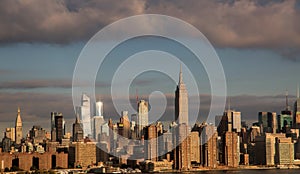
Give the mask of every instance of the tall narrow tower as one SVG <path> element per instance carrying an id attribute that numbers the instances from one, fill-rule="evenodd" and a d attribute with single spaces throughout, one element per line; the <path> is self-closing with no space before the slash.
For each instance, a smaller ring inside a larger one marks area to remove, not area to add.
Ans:
<path id="1" fill-rule="evenodd" d="M 180 65 L 179 81 L 175 94 L 175 118 L 178 125 L 176 128 L 176 132 L 173 137 L 176 142 L 178 145 L 175 150 L 174 160 L 175 164 L 175 168 L 181 170 L 186 170 L 190 169 L 191 165 L 190 144 L 189 130 L 188 123 L 188 93 L 186 89 L 186 87 L 183 81 L 182 72 L 182 68 Z"/>
<path id="2" fill-rule="evenodd" d="M 18 111 L 16 120 L 15 125 L 15 138 L 16 144 L 20 144 L 21 143 L 22 135 L 22 123 L 20 111 L 20 109 L 18 106 Z"/>
<path id="3" fill-rule="evenodd" d="M 288 100 L 288 90 L 286 90 L 286 111 L 290 110 L 289 109 Z"/>
<path id="4" fill-rule="evenodd" d="M 91 127 L 92 129 L 91 120 L 91 105 L 90 98 L 87 94 L 83 94 L 82 96 L 81 103 L 81 116 L 80 114 L 83 126 L 84 136 L 84 137 L 91 136 L 92 134 Z"/>
<path id="5" fill-rule="evenodd" d="M 297 86 L 297 98 L 294 104 L 293 116 L 294 128 L 298 128 L 299 130 L 300 126 L 300 104 L 299 89 L 299 83 Z"/>
<path id="6" fill-rule="evenodd" d="M 148 106 L 148 102 L 144 100 L 140 100 L 140 102 L 138 104 L 138 126 L 137 124 L 138 128 L 138 137 L 141 138 L 144 133 L 143 131 L 144 127 L 148 126 L 148 114 L 149 110 Z"/>
<path id="7" fill-rule="evenodd" d="M 187 126 L 188 124 L 188 93 L 185 85 L 183 81 L 182 72 L 182 68 L 180 65 L 179 81 L 175 94 L 175 119 L 177 120 L 178 124 L 183 124 L 184 122 Z"/>

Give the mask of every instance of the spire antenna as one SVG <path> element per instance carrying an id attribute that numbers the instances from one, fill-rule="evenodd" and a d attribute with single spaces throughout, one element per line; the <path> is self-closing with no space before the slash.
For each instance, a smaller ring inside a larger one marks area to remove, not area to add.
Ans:
<path id="1" fill-rule="evenodd" d="M 286 111 L 288 111 L 289 110 L 288 105 L 288 90 L 286 88 Z"/>
<path id="2" fill-rule="evenodd" d="M 299 82 L 297 85 L 297 100 L 299 97 Z"/>
<path id="3" fill-rule="evenodd" d="M 139 101 L 138 93 L 138 89 L 136 87 L 136 99 L 137 111 L 138 109 L 138 99 Z"/>
<path id="4" fill-rule="evenodd" d="M 230 96 L 228 96 L 228 111 L 232 110 L 231 109 Z"/>
<path id="5" fill-rule="evenodd" d="M 179 83 L 183 83 L 182 70 L 182 64 L 180 64 L 180 68 L 179 79 Z"/>

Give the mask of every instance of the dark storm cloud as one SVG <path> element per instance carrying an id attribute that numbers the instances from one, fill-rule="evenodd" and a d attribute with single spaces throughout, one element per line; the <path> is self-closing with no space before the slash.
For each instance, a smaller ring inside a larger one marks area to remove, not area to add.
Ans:
<path id="1" fill-rule="evenodd" d="M 24 80 L 20 81 L 14 81 L 10 82 L 0 83 L 0 89 L 17 89 L 21 90 L 26 89 L 45 88 L 72 88 L 72 81 L 70 80 Z M 95 86 L 98 87 L 109 87 L 110 85 L 111 84 L 100 82 L 96 82 Z M 79 85 L 77 82 L 78 86 L 79 87 L 83 87 L 90 83 L 82 82 Z"/>
<path id="2" fill-rule="evenodd" d="M 0 40 L 2 43 L 17 42 L 36 42 L 59 43 L 67 43 L 75 41 L 79 41 L 90 37 L 97 31 L 107 24 L 123 17 L 141 13 L 142 1 L 134 0 L 110 1 L 112 0 L 91 0 L 87 1 L 71 0 L 42 0 L 44 1 L 36 0 L 2 0 L 0 7 L 0 24 L 1 28 L 0 33 Z"/>
<path id="3" fill-rule="evenodd" d="M 243 95 L 239 96 L 231 97 L 231 108 L 234 109 L 238 110 L 242 112 L 242 119 L 244 120 L 248 120 L 250 123 L 258 120 L 258 112 L 262 111 L 275 112 L 279 115 L 282 110 L 285 110 L 285 103 L 286 105 L 285 95 L 267 96 L 260 96 L 246 95 Z M 296 99 L 296 97 L 294 96 L 290 96 L 289 99 L 289 106 L 292 108 Z"/>
<path id="4" fill-rule="evenodd" d="M 6 70 L 0 70 L 0 75 L 6 75 L 12 73 L 12 71 Z"/>
<path id="5" fill-rule="evenodd" d="M 72 84 L 71 83 L 70 81 L 60 80 L 26 80 L 24 81 L 6 82 L 0 84 L 0 89 L 26 89 L 43 88 L 70 88 Z"/>
<path id="6" fill-rule="evenodd" d="M 20 106 L 22 113 L 22 117 L 23 121 L 28 122 L 42 119 L 45 120 L 49 120 L 50 112 L 55 111 L 62 112 L 67 118 L 74 117 L 72 102 L 72 97 L 67 95 L 61 94 L 55 94 L 33 93 L 28 93 L 24 92 L 16 93 L 10 93 L 0 92 L 0 101 L 2 101 L 0 108 L 0 121 L 3 122 L 10 121 L 14 121 L 16 115 L 17 107 Z"/>
<path id="7" fill-rule="evenodd" d="M 240 48 L 247 47 L 268 47 L 289 46 L 293 45 L 300 46 L 300 39 L 299 34 L 300 30 L 300 26 L 298 22 L 299 16 L 299 12 L 295 8 L 295 1 L 288 1 L 269 3 L 263 6 L 254 1 L 237 1 L 230 3 L 217 3 L 217 1 L 193 1 L 193 3 L 186 3 L 186 1 L 176 0 L 174 1 L 158 1 L 155 3 L 151 4 L 151 0 L 147 5 L 147 11 L 156 12 L 175 16 L 188 21 L 194 25 L 208 37 L 208 39 L 218 46 L 224 47 L 236 47 Z"/>
<path id="8" fill-rule="evenodd" d="M 283 46 L 296 48 L 300 48 L 300 24 L 298 21 L 300 17 L 299 9 L 296 9 L 296 0 L 284 1 L 218 1 L 214 0 L 210 1 L 194 0 L 187 1 L 183 0 L 167 0 L 163 1 L 155 0 L 122 0 L 118 1 L 104 0 L 91 0 L 87 1 L 75 0 L 46 0 L 42 1 L 38 0 L 2 0 L 0 8 L 0 42 L 4 43 L 21 42 L 29 42 L 66 43 L 88 39 L 104 26 L 119 19 L 133 15 L 148 13 L 155 13 L 164 14 L 180 18 L 196 26 L 200 31 L 204 33 L 213 44 L 220 47 L 235 47 L 239 48 L 252 47 L 263 47 L 276 49 Z"/>

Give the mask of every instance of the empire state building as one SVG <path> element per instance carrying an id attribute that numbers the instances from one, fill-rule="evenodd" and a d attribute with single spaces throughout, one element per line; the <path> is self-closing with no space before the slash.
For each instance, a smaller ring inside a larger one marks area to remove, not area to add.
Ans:
<path id="1" fill-rule="evenodd" d="M 175 94 L 175 118 L 177 123 L 180 124 L 184 124 L 188 125 L 188 93 L 185 85 L 183 81 L 182 72 L 182 67 L 180 66 L 179 80 Z"/>

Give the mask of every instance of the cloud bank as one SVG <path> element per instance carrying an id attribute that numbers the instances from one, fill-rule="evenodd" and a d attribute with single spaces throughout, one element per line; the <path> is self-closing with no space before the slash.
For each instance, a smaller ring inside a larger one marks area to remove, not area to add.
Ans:
<path id="1" fill-rule="evenodd" d="M 204 33 L 213 44 L 220 47 L 235 47 L 239 48 L 252 47 L 280 48 L 285 47 L 295 49 L 300 47 L 300 25 L 299 21 L 300 15 L 299 9 L 296 8 L 296 0 L 284 1 L 258 1 L 254 0 L 236 1 L 227 1 L 213 0 L 209 1 L 195 0 L 183 1 L 185 0 L 121 0 L 117 1 L 105 0 L 90 0 L 86 1 L 76 0 L 46 0 L 42 1 L 38 0 L 2 0 L 0 7 L 0 43 L 29 42 L 37 42 L 61 44 L 86 40 L 106 25 L 122 18 L 134 15 L 149 13 L 155 13 L 168 15 L 177 17 L 190 23 L 197 27 L 200 31 Z"/>

